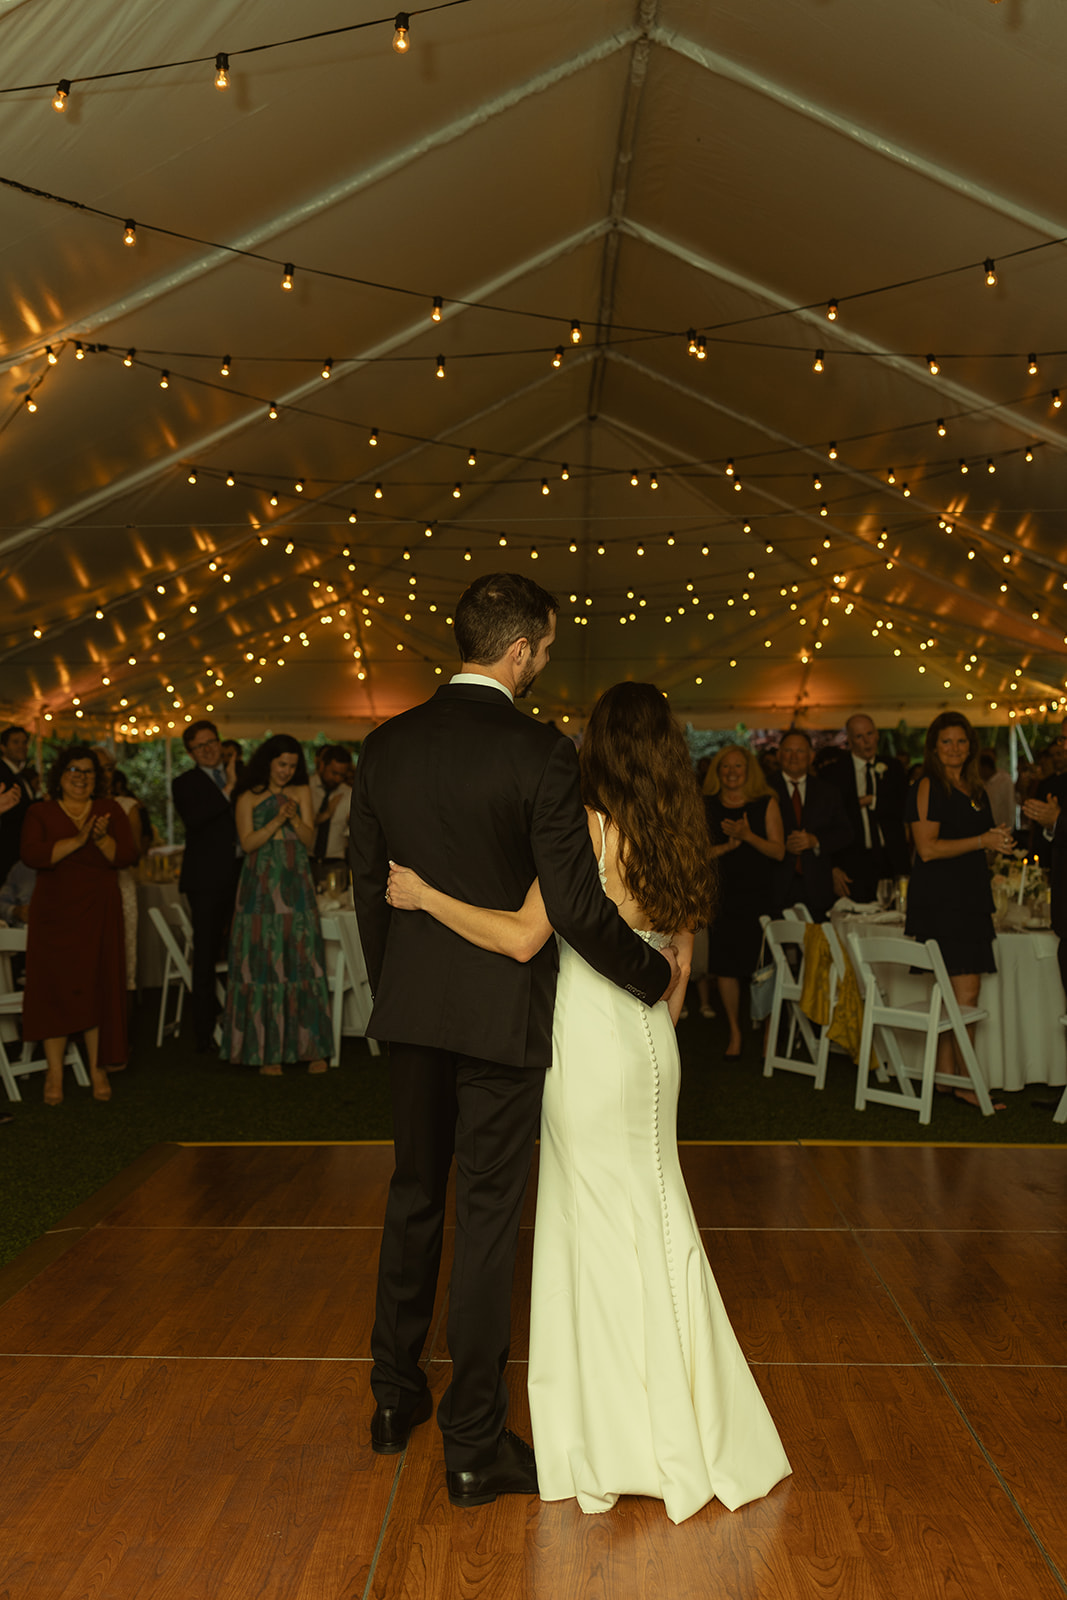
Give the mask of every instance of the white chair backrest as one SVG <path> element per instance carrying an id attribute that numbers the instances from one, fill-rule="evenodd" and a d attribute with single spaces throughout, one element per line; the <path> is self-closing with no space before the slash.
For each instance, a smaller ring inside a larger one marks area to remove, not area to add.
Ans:
<path id="1" fill-rule="evenodd" d="M 775 921 L 763 915 L 760 919 L 767 947 L 779 973 L 791 984 L 794 980 L 786 952 L 786 946 L 793 945 L 798 946 L 802 962 L 804 947 L 804 924 L 799 920 L 785 918 Z"/>
<path id="2" fill-rule="evenodd" d="M 25 951 L 27 944 L 27 934 L 25 928 L 10 928 L 0 924 L 0 950 L 13 951 Z"/>
<path id="3" fill-rule="evenodd" d="M 190 991 L 192 987 L 192 979 L 191 968 L 188 954 L 179 944 L 168 913 L 182 908 L 174 906 L 161 907 L 155 906 L 149 908 L 149 916 L 164 946 L 173 968 Z"/>
<path id="4" fill-rule="evenodd" d="M 806 905 L 798 902 L 791 908 L 782 914 L 786 916 L 792 916 L 803 923 L 812 923 L 814 919 L 810 911 Z"/>
<path id="5" fill-rule="evenodd" d="M 838 986 L 845 976 L 845 955 L 839 939 L 831 923 L 827 921 L 822 926 L 830 951 L 834 977 Z"/>

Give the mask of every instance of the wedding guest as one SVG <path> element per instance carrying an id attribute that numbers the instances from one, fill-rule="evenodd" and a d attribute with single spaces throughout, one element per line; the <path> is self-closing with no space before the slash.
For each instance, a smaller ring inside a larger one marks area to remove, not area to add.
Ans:
<path id="1" fill-rule="evenodd" d="M 329 744 L 316 751 L 316 770 L 309 779 L 315 836 L 311 852 L 320 867 L 331 865 L 347 868 L 348 835 L 354 768 L 350 752 L 342 744 Z"/>
<path id="2" fill-rule="evenodd" d="M 125 774 L 121 768 L 115 767 L 110 772 L 111 793 L 132 816 L 133 811 L 124 804 L 127 799 L 132 800 L 140 825 L 140 836 L 139 853 L 143 857 L 157 840 L 156 833 L 148 808 L 142 800 L 132 794 Z"/>
<path id="3" fill-rule="evenodd" d="M 982 973 L 995 971 L 992 895 L 984 850 L 1007 851 L 1015 845 L 1010 829 L 994 825 L 991 808 L 978 772 L 978 738 L 967 718 L 949 710 L 936 717 L 926 732 L 922 778 L 908 793 L 906 813 L 917 849 L 909 886 L 905 932 L 918 940 L 937 940 L 955 995 L 961 1006 L 972 1007 L 977 1003 Z M 938 1040 L 937 1072 L 958 1074 L 961 1069 L 951 1033 L 945 1033 Z M 978 1102 L 972 1090 L 956 1089 L 956 1097 L 972 1105 Z"/>
<path id="4" fill-rule="evenodd" d="M 223 765 L 228 766 L 232 764 L 238 783 L 245 772 L 245 765 L 241 743 L 235 739 L 229 738 L 220 743 Z"/>
<path id="5" fill-rule="evenodd" d="M 235 760 L 224 761 L 216 725 L 199 719 L 183 730 L 183 743 L 196 765 L 172 781 L 173 801 L 185 828 L 185 842 L 179 887 L 189 900 L 193 932 L 192 977 L 192 1005 L 196 1052 L 213 1053 L 213 1035 L 218 1005 L 216 990 L 216 963 L 222 955 L 233 908 L 241 859 L 231 799 L 236 782 Z"/>
<path id="6" fill-rule="evenodd" d="M 63 1100 L 63 1064 L 68 1036 L 84 1032 L 94 1100 L 106 1101 L 112 1096 L 106 1070 L 127 1064 L 127 1023 L 123 921 L 117 873 L 133 862 L 136 854 L 124 811 L 104 795 L 102 776 L 93 752 L 83 744 L 64 749 L 49 772 L 48 799 L 29 808 L 23 827 L 21 858 L 38 873 L 29 915 L 23 1029 L 26 1040 L 43 1040 L 48 1065 L 44 1089 L 45 1104 L 58 1105 Z"/>
<path id="7" fill-rule="evenodd" d="M 222 1054 L 227 1059 L 257 1066 L 263 1075 L 280 1076 L 284 1063 L 307 1062 L 310 1073 L 325 1073 L 333 1045 L 329 992 L 325 972 L 325 955 L 307 852 L 315 837 L 305 762 L 299 743 L 289 735 L 277 734 L 258 747 L 237 787 L 236 822 L 244 857 L 236 899 L 230 943 L 227 993 L 223 1024 Z"/>
<path id="8" fill-rule="evenodd" d="M 27 763 L 29 735 L 26 729 L 17 725 L 11 725 L 0 731 L 0 883 L 4 879 L 19 856 L 19 848 L 24 818 L 35 796 Z"/>
<path id="9" fill-rule="evenodd" d="M 904 809 L 907 786 L 905 774 L 898 762 L 878 760 L 879 732 L 872 718 L 862 713 L 854 713 L 845 724 L 846 749 L 823 775 L 838 788 L 853 836 L 849 844 L 833 855 L 832 872 L 835 894 L 864 904 L 875 900 L 879 880 L 908 874 L 910 861 L 904 827 Z"/>
<path id="10" fill-rule="evenodd" d="M 838 790 L 826 780 L 816 777 L 811 770 L 814 753 L 811 737 L 802 729 L 790 729 L 781 740 L 778 749 L 782 774 L 770 784 L 781 803 L 785 831 L 785 859 L 775 873 L 775 897 L 777 910 L 798 903 L 805 904 L 815 921 L 824 920 L 835 897 L 832 873 L 833 857 L 851 842 L 852 832 Z"/>
<path id="11" fill-rule="evenodd" d="M 774 865 L 785 858 L 785 835 L 778 798 L 770 791 L 753 751 L 731 743 L 718 752 L 710 766 L 704 785 L 706 819 L 719 872 L 719 901 L 715 919 L 709 930 L 708 968 L 715 976 L 730 1030 L 724 1058 L 731 1061 L 741 1056 L 743 1043 L 739 1017 L 741 982 L 749 979 L 759 963 L 762 934 L 759 917 L 772 911 L 774 903 Z"/>

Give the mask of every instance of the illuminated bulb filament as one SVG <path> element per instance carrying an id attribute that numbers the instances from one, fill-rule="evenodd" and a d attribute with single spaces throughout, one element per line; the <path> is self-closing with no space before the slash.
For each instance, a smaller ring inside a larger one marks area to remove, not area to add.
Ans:
<path id="1" fill-rule="evenodd" d="M 332 358 L 327 358 L 324 362 L 321 371 L 322 378 L 326 380 L 330 377 L 333 366 L 333 362 Z"/>
<path id="2" fill-rule="evenodd" d="M 933 375 L 937 375 L 940 370 L 939 364 L 934 355 L 931 354 L 926 357 L 929 371 Z"/>
<path id="3" fill-rule="evenodd" d="M 555 368 L 560 368 L 562 361 L 564 352 L 562 346 L 557 346 L 554 352 L 551 365 Z"/>
<path id="4" fill-rule="evenodd" d="M 410 47 L 410 18 L 408 13 L 397 12 L 394 25 L 395 29 L 392 44 L 393 51 L 400 55 L 407 53 Z"/>
<path id="5" fill-rule="evenodd" d="M 65 112 L 71 87 L 70 81 L 64 78 L 59 81 L 51 102 L 54 110 L 61 113 Z"/>
<path id="6" fill-rule="evenodd" d="M 997 277 L 994 260 L 987 257 L 983 264 L 983 268 L 985 275 L 985 282 L 990 287 L 996 286 L 997 282 Z"/>
<path id="7" fill-rule="evenodd" d="M 231 359 L 229 355 L 225 355 L 220 368 L 220 372 L 222 376 L 228 376 L 230 372 L 230 363 Z"/>
<path id="8" fill-rule="evenodd" d="M 219 52 L 216 57 L 214 83 L 217 90 L 226 90 L 230 85 L 228 55 L 224 52 Z"/>
<path id="9" fill-rule="evenodd" d="M 294 266 L 290 263 L 285 263 L 283 271 L 283 275 L 281 281 L 281 288 L 286 291 L 291 291 L 293 287 L 293 282 Z"/>
<path id="10" fill-rule="evenodd" d="M 1028 360 L 1028 364 L 1027 368 L 1028 374 L 1032 376 L 1038 374 L 1038 366 L 1035 353 L 1030 353 Z"/>
<path id="11" fill-rule="evenodd" d="M 435 322 L 440 322 L 442 318 L 443 301 L 441 296 L 435 296 L 433 299 L 433 305 L 431 313 L 431 319 Z"/>
<path id="12" fill-rule="evenodd" d="M 436 378 L 443 379 L 446 375 L 446 360 L 444 356 L 439 354 L 437 358 L 436 369 Z"/>
<path id="13" fill-rule="evenodd" d="M 129 219 L 125 222 L 124 229 L 123 241 L 126 246 L 134 246 L 136 243 L 136 224 L 132 219 Z"/>
<path id="14" fill-rule="evenodd" d="M 580 323 L 576 320 L 571 322 L 570 329 L 570 337 L 572 344 L 576 345 L 582 342 L 582 331 Z"/>
<path id="15" fill-rule="evenodd" d="M 813 371 L 817 373 L 823 372 L 824 368 L 823 351 L 820 349 L 815 351 L 815 356 L 813 364 Z"/>
<path id="16" fill-rule="evenodd" d="M 831 300 L 828 304 L 826 312 L 827 319 L 832 322 L 837 321 L 838 311 L 838 304 L 836 300 Z"/>
<path id="17" fill-rule="evenodd" d="M 128 350 L 123 362 L 124 366 L 128 368 L 131 367 L 136 356 L 136 350 L 132 348 Z"/>

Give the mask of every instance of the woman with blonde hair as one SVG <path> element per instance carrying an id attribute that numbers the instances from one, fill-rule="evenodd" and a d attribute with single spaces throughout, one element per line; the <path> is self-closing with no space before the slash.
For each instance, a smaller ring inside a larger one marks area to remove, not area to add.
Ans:
<path id="1" fill-rule="evenodd" d="M 724 1059 L 738 1059 L 742 1053 L 743 1041 L 740 1025 L 740 983 L 750 978 L 759 963 L 761 939 L 760 916 L 771 912 L 774 895 L 773 864 L 785 858 L 785 833 L 778 800 L 770 790 L 754 751 L 731 742 L 718 752 L 705 777 L 704 791 L 707 826 L 720 876 L 720 899 L 716 919 L 709 929 L 708 971 L 715 976 L 730 1030 Z"/>
<path id="2" fill-rule="evenodd" d="M 716 1496 L 731 1510 L 767 1493 L 790 1469 L 776 1431 L 730 1325 L 702 1246 L 678 1159 L 674 1124 L 681 1069 L 674 1026 L 685 983 L 675 987 L 670 1002 L 648 1007 L 605 979 L 562 940 L 553 1029 L 553 1062 L 544 1086 L 534 1254 L 528 1382 L 540 1495 L 545 1501 L 576 1497 L 583 1512 L 609 1511 L 621 1493 L 660 1498 L 670 1519 L 679 1523 Z M 592 712 L 580 756 L 583 794 L 604 890 L 628 924 L 658 948 L 674 940 L 684 980 L 689 965 L 693 930 L 709 919 L 714 903 L 715 870 L 685 740 L 658 688 L 623 682 L 605 692 Z M 552 934 L 535 881 L 520 912 L 477 909 L 434 890 L 407 868 L 393 866 L 387 895 L 393 908 L 430 915 L 480 947 L 528 960 Z"/>

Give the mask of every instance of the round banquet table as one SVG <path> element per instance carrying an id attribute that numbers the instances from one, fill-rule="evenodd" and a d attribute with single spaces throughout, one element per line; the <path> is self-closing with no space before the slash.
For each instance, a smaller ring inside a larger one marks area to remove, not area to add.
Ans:
<path id="1" fill-rule="evenodd" d="M 1059 1020 L 1067 1009 L 1057 961 L 1058 937 L 1048 929 L 999 932 L 995 940 L 996 974 L 983 974 L 978 1005 L 989 1014 L 975 1029 L 975 1050 L 990 1087 L 1013 1091 L 1023 1089 L 1028 1083 L 1067 1084 L 1067 1032 Z M 903 937 L 903 917 L 896 922 L 840 912 L 830 918 L 847 952 L 847 935 Z M 899 968 L 874 968 L 888 1000 L 903 1002 L 920 999 L 929 991 L 929 975 L 907 973 Z M 899 1040 L 905 1062 L 920 1064 L 921 1041 L 901 1034 Z"/>

